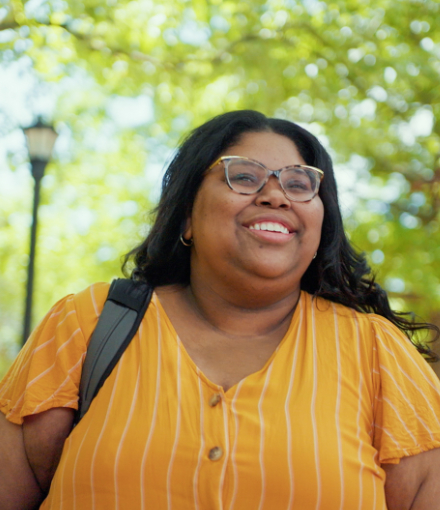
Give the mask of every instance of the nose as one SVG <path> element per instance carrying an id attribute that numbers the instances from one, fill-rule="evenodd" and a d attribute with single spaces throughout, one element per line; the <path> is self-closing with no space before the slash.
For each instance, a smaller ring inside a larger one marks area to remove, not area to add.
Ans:
<path id="1" fill-rule="evenodd" d="M 291 202 L 286 196 L 277 177 L 275 175 L 271 175 L 268 180 L 268 181 L 257 195 L 256 201 L 256 205 L 274 208 L 291 209 Z"/>

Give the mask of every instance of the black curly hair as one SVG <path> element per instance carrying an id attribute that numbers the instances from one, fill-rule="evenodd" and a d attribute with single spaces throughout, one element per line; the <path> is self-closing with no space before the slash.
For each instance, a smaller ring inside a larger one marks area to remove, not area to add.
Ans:
<path id="1" fill-rule="evenodd" d="M 301 279 L 301 288 L 314 296 L 319 296 L 359 311 L 376 313 L 388 319 L 406 334 L 410 339 L 417 330 L 433 330 L 436 340 L 440 335 L 440 331 L 435 325 L 414 321 L 412 314 L 395 312 L 391 309 L 386 292 L 376 283 L 364 255 L 352 247 L 345 233 L 338 201 L 338 195 L 331 158 L 316 137 L 300 126 L 287 120 L 271 118 L 253 110 L 240 110 L 219 115 L 194 130 L 183 142 L 169 165 L 163 178 L 161 198 L 155 210 L 155 221 L 146 239 L 126 255 L 123 266 L 124 273 L 133 279 L 147 281 L 155 286 L 173 284 L 189 285 L 190 279 L 190 251 L 178 240 L 184 229 L 185 221 L 191 212 L 194 200 L 207 168 L 229 147 L 237 143 L 245 132 L 272 132 L 286 137 L 293 141 L 305 162 L 324 171 L 324 177 L 319 192 L 325 211 L 320 245 L 316 256 Z M 438 357 L 426 344 L 414 343 L 418 350 L 430 361 L 437 361 Z M 128 270 L 130 263 L 134 263 L 134 269 Z"/>

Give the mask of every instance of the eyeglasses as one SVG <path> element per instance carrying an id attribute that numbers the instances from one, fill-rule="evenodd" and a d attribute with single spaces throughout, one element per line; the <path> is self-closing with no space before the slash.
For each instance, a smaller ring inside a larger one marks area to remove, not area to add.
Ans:
<path id="1" fill-rule="evenodd" d="M 271 174 L 276 176 L 285 195 L 289 200 L 297 202 L 309 202 L 318 194 L 320 183 L 324 176 L 324 172 L 317 168 L 311 166 L 301 165 L 294 165 L 285 167 L 274 171 L 270 170 L 261 163 L 245 157 L 235 156 L 222 156 L 211 165 L 208 169 L 208 171 L 220 163 L 224 163 L 224 168 L 226 181 L 230 189 L 240 194 L 248 195 L 258 193 L 265 185 L 268 181 Z"/>

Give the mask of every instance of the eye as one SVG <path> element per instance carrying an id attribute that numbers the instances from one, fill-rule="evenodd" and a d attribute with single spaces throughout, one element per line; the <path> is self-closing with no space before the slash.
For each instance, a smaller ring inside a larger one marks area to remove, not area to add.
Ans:
<path id="1" fill-rule="evenodd" d="M 249 162 L 240 161 L 230 164 L 227 172 L 230 184 L 241 189 L 248 188 L 251 190 L 257 189 L 261 181 L 264 177 L 265 172 L 264 169 Z"/>
<path id="2" fill-rule="evenodd" d="M 253 174 L 248 172 L 242 172 L 238 173 L 234 173 L 234 174 L 229 176 L 231 182 L 237 183 L 245 185 L 248 183 L 250 184 L 254 184 L 258 181 L 257 177 Z"/>
<path id="3" fill-rule="evenodd" d="M 313 184 L 310 176 L 304 170 L 295 168 L 287 170 L 281 174 L 283 186 L 286 191 L 295 192 L 311 192 L 313 189 Z"/>
<path id="4" fill-rule="evenodd" d="M 283 183 L 284 187 L 287 191 L 308 191 L 312 190 L 310 181 L 307 177 L 303 179 L 289 179 Z"/>

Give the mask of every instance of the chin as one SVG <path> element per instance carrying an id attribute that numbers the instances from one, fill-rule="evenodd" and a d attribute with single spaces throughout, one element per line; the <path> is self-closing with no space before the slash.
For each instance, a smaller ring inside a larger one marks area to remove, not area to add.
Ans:
<path id="1" fill-rule="evenodd" d="M 288 268 L 284 266 L 277 265 L 272 262 L 258 267 L 254 267 L 252 272 L 256 275 L 269 280 L 284 279 L 300 282 L 303 273 L 306 271 L 307 267 L 305 267 L 301 272 L 299 267 L 292 268 Z"/>

